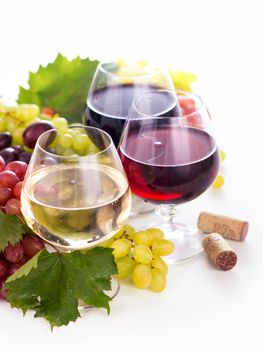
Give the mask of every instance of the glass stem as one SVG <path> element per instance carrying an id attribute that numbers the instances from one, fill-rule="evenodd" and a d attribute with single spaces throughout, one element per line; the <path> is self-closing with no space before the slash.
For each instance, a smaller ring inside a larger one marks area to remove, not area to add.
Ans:
<path id="1" fill-rule="evenodd" d="M 168 231 L 171 231 L 174 225 L 175 220 L 177 217 L 179 213 L 179 211 L 177 205 L 173 204 L 161 204 L 157 206 L 156 210 L 156 214 L 160 216 L 163 220 L 165 226 Z"/>

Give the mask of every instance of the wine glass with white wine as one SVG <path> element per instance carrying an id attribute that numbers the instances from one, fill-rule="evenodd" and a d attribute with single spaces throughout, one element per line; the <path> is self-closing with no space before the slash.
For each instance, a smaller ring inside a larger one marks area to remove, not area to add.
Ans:
<path id="1" fill-rule="evenodd" d="M 106 132 L 93 127 L 87 127 L 80 125 L 74 125 L 56 130 L 50 130 L 42 134 L 39 138 L 35 148 L 27 171 L 21 196 L 22 212 L 27 223 L 34 232 L 57 249 L 67 251 L 90 248 L 112 237 L 125 222 L 129 215 L 131 204 L 131 195 L 129 185 L 123 167 L 111 138 Z"/>

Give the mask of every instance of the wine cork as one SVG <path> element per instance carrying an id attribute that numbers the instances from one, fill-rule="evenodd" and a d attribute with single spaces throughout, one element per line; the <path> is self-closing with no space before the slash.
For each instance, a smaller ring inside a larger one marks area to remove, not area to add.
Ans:
<path id="1" fill-rule="evenodd" d="M 216 266 L 220 269 L 225 271 L 228 270 L 232 269 L 236 264 L 237 260 L 237 255 L 223 237 L 217 233 L 210 233 L 203 241 L 203 247 L 209 257 Z"/>
<path id="2" fill-rule="evenodd" d="M 241 241 L 245 240 L 248 230 L 249 224 L 247 221 L 243 221 L 238 219 L 232 218 L 226 216 L 218 215 L 206 212 L 201 212 L 198 219 L 198 228 L 205 233 L 210 233 L 214 232 L 218 233 L 222 236 L 227 239 L 233 239 L 231 240 Z"/>

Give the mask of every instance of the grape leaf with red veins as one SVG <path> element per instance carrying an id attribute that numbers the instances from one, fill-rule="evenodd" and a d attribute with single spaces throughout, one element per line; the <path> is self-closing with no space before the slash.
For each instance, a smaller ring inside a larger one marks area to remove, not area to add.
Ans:
<path id="1" fill-rule="evenodd" d="M 117 273 L 117 268 L 112 253 L 112 249 L 100 247 L 96 247 L 85 252 L 77 251 L 63 254 L 57 253 L 50 253 L 43 249 L 38 255 L 34 257 L 7 280 L 5 288 L 8 289 L 7 298 L 12 307 L 20 308 L 25 315 L 28 309 L 32 309 L 36 310 L 35 317 L 43 317 L 50 322 L 51 327 L 66 325 L 71 321 L 75 321 L 80 316 L 78 308 L 78 299 L 82 300 L 85 304 L 99 308 L 104 308 L 110 313 L 109 301 L 112 299 L 103 292 L 111 289 L 111 276 Z"/>
<path id="2" fill-rule="evenodd" d="M 89 88 L 98 63 L 96 60 L 82 59 L 78 57 L 70 61 L 65 57 L 60 54 L 59 53 L 54 62 L 47 65 L 46 67 L 40 66 L 37 72 L 30 72 L 28 81 L 29 89 L 21 87 L 17 101 L 19 103 L 36 103 L 40 108 L 47 107 L 53 109 L 62 116 L 68 119 L 69 122 L 81 122 L 87 99 Z"/>
<path id="3" fill-rule="evenodd" d="M 26 225 L 15 215 L 10 215 L 6 214 L 1 211 L 0 212 L 0 251 L 3 251 L 8 245 L 10 242 L 13 246 L 14 245 L 19 242 L 22 238 L 23 235 L 27 233 L 31 229 L 27 229 Z"/>

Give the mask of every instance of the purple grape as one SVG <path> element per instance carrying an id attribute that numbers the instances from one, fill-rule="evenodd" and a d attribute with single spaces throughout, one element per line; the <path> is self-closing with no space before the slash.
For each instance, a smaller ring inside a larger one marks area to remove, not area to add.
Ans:
<path id="1" fill-rule="evenodd" d="M 14 145 L 12 148 L 14 149 L 17 154 L 21 153 L 23 150 L 22 146 L 18 145 Z"/>
<path id="2" fill-rule="evenodd" d="M 31 158 L 32 154 L 28 152 L 24 151 L 23 150 L 20 154 L 19 152 L 18 159 L 20 161 L 22 161 L 28 164 Z"/>
<path id="3" fill-rule="evenodd" d="M 2 156 L 5 162 L 5 164 L 7 164 L 18 159 L 18 157 L 16 152 L 13 148 L 9 147 L 8 148 L 2 149 L 0 152 L 0 156 Z"/>
<path id="4" fill-rule="evenodd" d="M 10 133 L 8 132 L 3 132 L 1 133 L 0 134 L 0 150 L 1 150 L 10 146 L 12 142 L 12 137 Z"/>
<path id="5" fill-rule="evenodd" d="M 30 125 L 24 130 L 23 134 L 23 138 L 24 144 L 28 147 L 32 149 L 34 148 L 36 143 L 39 136 L 46 131 L 54 129 L 54 128 L 51 122 L 47 121 L 40 121 L 42 122 L 37 122 Z"/>

